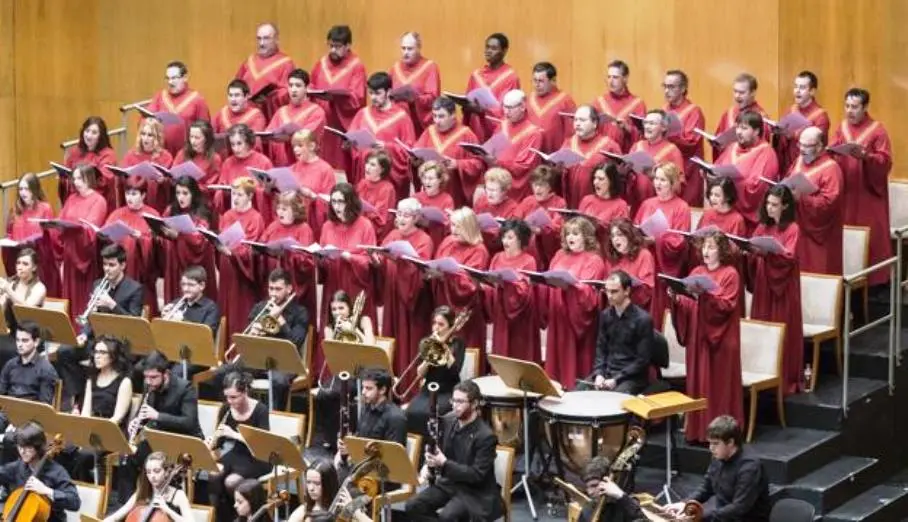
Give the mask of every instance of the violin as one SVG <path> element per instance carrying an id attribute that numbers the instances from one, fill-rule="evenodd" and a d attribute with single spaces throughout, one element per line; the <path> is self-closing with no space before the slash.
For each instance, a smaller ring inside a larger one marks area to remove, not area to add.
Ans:
<path id="1" fill-rule="evenodd" d="M 154 497 L 146 501 L 137 501 L 136 505 L 128 514 L 126 518 L 126 522 L 171 522 L 172 518 L 153 504 Z M 188 454 L 183 454 L 178 457 L 176 462 L 168 474 L 166 479 L 163 484 L 165 488 L 173 482 L 173 480 L 188 470 L 191 465 L 192 457 Z M 184 516 L 190 516 L 190 514 L 181 514 Z"/>
<path id="2" fill-rule="evenodd" d="M 12 491 L 5 504 L 2 517 L 5 522 L 47 522 L 51 514 L 51 499 L 32 491 L 26 491 L 24 485 Z M 58 433 L 49 444 L 45 454 L 38 463 L 32 476 L 37 476 L 41 473 L 48 461 L 53 459 L 63 448 L 63 435 Z"/>
<path id="3" fill-rule="evenodd" d="M 256 522 L 263 518 L 270 510 L 277 508 L 289 502 L 290 497 L 289 492 L 285 490 L 282 490 L 272 495 L 271 499 L 259 508 L 252 516 L 248 518 L 248 522 Z"/>

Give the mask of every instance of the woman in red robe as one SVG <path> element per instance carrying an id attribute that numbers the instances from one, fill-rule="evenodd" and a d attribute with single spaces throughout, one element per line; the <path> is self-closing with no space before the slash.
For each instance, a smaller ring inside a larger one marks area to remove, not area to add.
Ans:
<path id="1" fill-rule="evenodd" d="M 209 121 L 197 121 L 190 124 L 187 140 L 185 147 L 178 152 L 173 162 L 174 167 L 190 160 L 194 164 L 204 173 L 203 177 L 197 180 L 205 195 L 209 196 L 207 187 L 211 184 L 215 184 L 219 178 L 222 161 L 220 156 L 215 149 L 215 138 L 213 129 Z"/>
<path id="2" fill-rule="evenodd" d="M 608 226 L 609 239 L 606 250 L 607 258 L 607 273 L 613 273 L 617 270 L 622 270 L 634 279 L 631 294 L 632 302 L 651 313 L 653 290 L 655 286 L 655 263 L 652 253 L 645 246 L 644 239 L 638 229 L 627 218 L 617 218 Z"/>
<path id="3" fill-rule="evenodd" d="M 102 274 L 98 255 L 97 237 L 93 229 L 84 226 L 44 229 L 53 239 L 55 257 L 61 268 L 62 298 L 69 300 L 71 317 L 77 317 L 84 311 L 89 299 L 94 281 Z M 59 219 L 77 223 L 84 220 L 98 227 L 102 226 L 107 215 L 107 202 L 102 195 L 94 190 L 99 171 L 89 164 L 75 168 L 72 175 L 74 192 L 69 195 L 59 215 Z"/>
<path id="4" fill-rule="evenodd" d="M 556 180 L 556 172 L 549 166 L 542 165 L 535 168 L 530 175 L 530 183 L 532 194 L 522 200 L 515 211 L 516 217 L 526 221 L 529 216 L 541 209 L 548 217 L 551 223 L 543 226 L 530 225 L 533 232 L 532 253 L 536 256 L 540 266 L 548 266 L 555 253 L 561 248 L 561 227 L 563 220 L 562 215 L 549 209 L 562 209 L 566 208 L 565 200 L 554 192 Z"/>
<path id="5" fill-rule="evenodd" d="M 691 290 L 699 297 L 695 299 L 666 290 L 670 300 L 673 324 L 680 344 L 686 347 L 686 394 L 692 398 L 708 398 L 707 409 L 690 413 L 686 416 L 685 437 L 690 442 L 707 443 L 706 429 L 710 421 L 720 415 L 732 415 L 740 426 L 744 426 L 742 376 L 740 349 L 740 323 L 739 294 L 742 290 L 737 269 L 731 265 L 731 251 L 729 239 L 720 232 L 711 232 L 704 237 L 701 252 L 704 263 L 691 270 L 691 275 L 708 276 L 718 287 L 711 292 L 703 292 L 698 289 Z"/>
<path id="6" fill-rule="evenodd" d="M 764 204 L 760 211 L 760 221 L 754 232 L 753 237 L 772 237 L 785 249 L 780 253 L 771 253 L 753 249 L 748 257 L 749 286 L 753 294 L 751 318 L 786 324 L 782 366 L 785 394 L 796 393 L 801 383 L 801 373 L 804 361 L 803 328 L 800 282 L 800 271 L 796 248 L 801 234 L 795 216 L 797 203 L 788 188 L 782 185 L 776 185 L 767 192 Z"/>
<path id="7" fill-rule="evenodd" d="M 116 208 L 117 204 L 116 176 L 104 167 L 117 164 L 117 155 L 111 146 L 106 123 L 101 117 L 91 116 L 84 121 L 80 130 L 79 141 L 76 146 L 67 150 L 64 160 L 65 167 L 73 169 L 80 165 L 90 165 L 98 169 L 98 175 L 97 186 L 94 190 L 101 194 L 106 200 L 108 209 Z M 66 201 L 68 195 L 74 192 L 73 180 L 63 177 L 58 185 L 60 201 Z"/>
<path id="8" fill-rule="evenodd" d="M 297 252 L 290 252 L 282 249 L 273 253 L 274 257 L 268 257 L 258 278 L 259 289 L 266 287 L 268 276 L 274 268 L 281 268 L 290 273 L 293 278 L 297 301 L 306 308 L 313 325 L 317 327 L 317 298 L 314 261 L 311 256 Z M 261 242 L 266 243 L 289 238 L 304 246 L 309 246 L 315 241 L 311 227 L 306 223 L 307 213 L 306 203 L 299 193 L 291 191 L 282 193 L 277 196 L 275 209 L 277 218 L 262 233 Z"/>
<path id="9" fill-rule="evenodd" d="M 205 288 L 205 296 L 215 301 L 218 293 L 215 266 L 214 250 L 209 241 L 198 232 L 181 233 L 166 227 L 162 231 L 164 236 L 160 242 L 161 263 L 164 273 L 164 301 L 168 303 L 183 296 L 180 283 L 182 275 L 186 268 L 197 265 L 205 269 L 208 278 Z M 190 177 L 182 177 L 174 182 L 174 199 L 164 216 L 188 215 L 197 228 L 216 229 L 215 219 L 209 210 L 197 181 Z"/>
<path id="10" fill-rule="evenodd" d="M 459 312 L 468 307 L 472 310 L 471 318 L 461 331 L 461 336 L 468 347 L 477 347 L 484 354 L 486 345 L 486 319 L 483 304 L 484 298 L 482 288 L 464 272 L 453 274 L 430 274 L 433 280 L 432 288 L 436 306 L 447 305 Z M 451 234 L 445 238 L 436 250 L 435 259 L 451 257 L 461 265 L 485 271 L 489 262 L 489 255 L 484 244 L 475 212 L 466 206 L 453 212 L 450 217 Z"/>
<path id="11" fill-rule="evenodd" d="M 255 150 L 256 137 L 251 128 L 244 124 L 237 124 L 228 129 L 227 137 L 232 154 L 222 162 L 218 184 L 233 186 L 233 182 L 238 178 L 251 176 L 248 168 L 253 168 L 261 170 L 269 170 L 273 168 L 271 161 L 263 154 Z M 256 189 L 252 204 L 266 222 L 270 222 L 272 218 L 271 192 L 260 186 Z M 214 196 L 214 209 L 220 216 L 226 212 L 233 193 L 232 189 L 229 195 L 223 190 L 219 190 Z"/>
<path id="12" fill-rule="evenodd" d="M 127 253 L 126 275 L 144 285 L 145 304 L 149 306 L 152 317 L 157 315 L 157 299 L 156 282 L 159 275 L 159 268 L 155 255 L 153 237 L 149 226 L 142 214 L 160 215 L 158 211 L 145 203 L 147 196 L 147 184 L 145 180 L 136 176 L 132 176 L 125 181 L 125 206 L 115 209 L 106 219 L 105 226 L 120 221 L 137 232 L 134 236 L 128 236 L 119 241 Z"/>
<path id="13" fill-rule="evenodd" d="M 423 189 L 413 195 L 420 202 L 423 207 L 431 207 L 439 210 L 446 215 L 455 209 L 453 197 L 447 190 L 449 178 L 449 173 L 442 163 L 430 161 L 422 163 L 417 172 Z M 423 220 L 423 224 L 436 246 L 442 242 L 449 229 L 449 224 L 446 218 L 443 222 Z"/>
<path id="14" fill-rule="evenodd" d="M 328 202 L 322 199 L 323 195 L 327 197 L 337 182 L 334 168 L 317 154 L 318 140 L 317 135 L 311 130 L 299 130 L 293 136 L 291 141 L 296 160 L 291 169 L 302 188 L 301 193 L 308 199 L 308 211 L 309 223 L 315 237 L 319 237 L 322 225 L 327 219 Z"/>
<path id="15" fill-rule="evenodd" d="M 616 166 L 612 163 L 603 163 L 594 169 L 592 177 L 592 185 L 593 193 L 584 196 L 579 203 L 578 210 L 583 213 L 597 220 L 597 236 L 601 245 L 607 245 L 609 241 L 609 225 L 615 218 L 630 218 L 629 207 L 626 201 L 622 198 L 624 191 L 621 181 L 621 177 Z"/>
<path id="16" fill-rule="evenodd" d="M 217 246 L 218 255 L 218 269 L 220 277 L 220 286 L 218 290 L 218 307 L 225 313 L 227 332 L 231 334 L 244 330 L 248 322 L 249 313 L 253 306 L 265 292 L 256 283 L 257 269 L 257 260 L 249 246 L 242 241 L 231 247 L 222 244 Z M 258 241 L 265 227 L 262 217 L 252 206 L 252 200 L 256 192 L 256 183 L 252 177 L 240 177 L 233 180 L 231 194 L 231 208 L 220 219 L 220 231 L 225 231 L 237 222 L 242 226 L 245 241 Z"/>
<path id="17" fill-rule="evenodd" d="M 413 263 L 399 259 L 393 254 L 388 252 L 381 256 L 374 255 L 373 260 L 378 266 L 380 276 L 383 308 L 382 335 L 396 339 L 396 349 L 393 362 L 394 375 L 400 375 L 416 356 L 420 339 L 428 334 L 430 327 L 430 316 L 432 308 L 432 298 L 430 289 L 418 267 Z M 393 242 L 405 241 L 411 245 L 420 259 L 431 259 L 434 249 L 433 241 L 427 233 L 416 226 L 419 219 L 421 206 L 418 201 L 412 198 L 406 198 L 398 203 L 395 218 L 395 228 L 385 238 L 381 245 L 386 247 Z"/>
<path id="18" fill-rule="evenodd" d="M 657 195 L 644 201 L 635 217 L 635 224 L 639 225 L 660 209 L 665 216 L 670 229 L 685 231 L 691 230 L 691 215 L 689 206 L 678 194 L 683 171 L 673 163 L 662 163 L 653 168 L 653 184 Z M 688 264 L 688 245 L 684 236 L 674 233 L 664 233 L 652 241 L 657 273 L 663 273 L 673 277 L 682 277 L 686 272 Z M 656 328 L 661 329 L 665 310 L 668 306 L 666 290 L 658 277 L 655 283 L 651 313 Z"/>
<path id="19" fill-rule="evenodd" d="M 547 328 L 545 367 L 547 374 L 567 387 L 573 386 L 577 378 L 587 375 L 592 371 L 594 359 L 599 305 L 598 292 L 592 286 L 578 282 L 564 287 L 547 286 L 539 295 L 544 296 L 542 308 L 543 315 L 543 326 Z M 578 280 L 601 280 L 606 274 L 593 224 L 585 218 L 577 217 L 566 222 L 562 229 L 562 249 L 556 252 L 548 270 L 565 270 Z"/>
<path id="20" fill-rule="evenodd" d="M 31 220 L 36 219 L 50 219 L 54 217 L 53 209 L 47 201 L 38 177 L 31 172 L 21 176 L 18 186 L 18 196 L 7 220 L 7 238 L 22 243 L 18 246 L 2 248 L 3 260 L 7 275 L 13 273 L 18 252 L 22 247 L 33 245 L 39 260 L 38 277 L 45 285 L 48 296 L 59 297 L 62 292 L 59 267 L 55 260 L 52 242 L 45 237 L 39 225 Z"/>
<path id="21" fill-rule="evenodd" d="M 154 163 L 170 169 L 173 162 L 173 156 L 164 148 L 164 126 L 160 121 L 154 118 L 145 118 L 140 124 L 135 148 L 127 152 L 121 163 L 121 167 L 127 168 L 145 162 Z M 146 180 L 147 186 L 147 193 L 145 200 L 148 204 L 159 212 L 163 212 L 170 203 L 172 187 L 168 178 L 161 175 L 159 181 Z"/>
<path id="22" fill-rule="evenodd" d="M 364 168 L 364 177 L 356 185 L 356 191 L 362 201 L 369 203 L 373 208 L 363 213 L 372 223 L 379 241 L 383 240 L 393 227 L 390 211 L 396 206 L 396 192 L 394 186 L 389 179 L 392 163 L 390 157 L 383 151 L 372 151 L 366 157 Z"/>
<path id="23" fill-rule="evenodd" d="M 707 185 L 707 192 L 710 208 L 705 209 L 697 227 L 699 231 L 712 227 L 726 234 L 744 238 L 749 236 L 747 223 L 743 216 L 735 207 L 737 200 L 737 190 L 734 182 L 728 177 L 712 178 Z M 736 244 L 731 243 L 732 259 L 731 264 L 737 268 L 741 277 L 742 286 L 746 286 L 747 276 L 746 263 L 743 254 Z M 697 248 L 692 248 L 688 266 L 693 266 L 701 262 Z M 742 290 L 740 303 L 742 315 L 745 316 L 745 293 Z"/>
<path id="24" fill-rule="evenodd" d="M 488 270 L 511 270 L 519 275 L 518 280 L 513 282 L 504 281 L 483 285 L 487 315 L 492 324 L 492 353 L 499 355 L 535 362 L 540 365 L 542 361 L 540 340 L 539 323 L 534 289 L 524 275 L 520 274 L 521 270 L 538 271 L 537 259 L 525 250 L 530 243 L 532 236 L 530 229 L 525 222 L 517 220 L 508 220 L 501 226 L 500 235 L 503 250 L 494 256 Z"/>
<path id="25" fill-rule="evenodd" d="M 516 212 L 518 203 L 508 196 L 512 182 L 512 177 L 508 171 L 499 167 L 493 167 L 484 174 L 484 185 L 476 191 L 476 196 L 473 206 L 474 212 L 478 215 L 487 214 L 496 219 L 509 219 L 517 217 Z M 498 227 L 482 228 L 483 240 L 490 255 L 500 252 L 502 248 L 498 232 Z"/>

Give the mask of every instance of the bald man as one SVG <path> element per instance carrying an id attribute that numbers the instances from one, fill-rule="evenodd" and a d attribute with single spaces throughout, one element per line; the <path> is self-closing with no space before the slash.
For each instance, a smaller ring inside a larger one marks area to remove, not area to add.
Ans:
<path id="1" fill-rule="evenodd" d="M 390 71 L 393 86 L 390 96 L 393 101 L 409 113 L 417 136 L 432 124 L 432 104 L 439 95 L 440 91 L 440 73 L 438 65 L 433 61 L 422 56 L 422 41 L 419 33 L 411 31 L 404 34 L 400 40 L 401 59 L 394 64 Z"/>
<path id="2" fill-rule="evenodd" d="M 643 124 L 643 137 L 632 146 L 630 152 L 643 152 L 653 157 L 654 165 L 666 162 L 674 163 L 680 170 L 684 171 L 684 161 L 681 153 L 677 146 L 666 138 L 668 124 L 667 115 L 662 109 L 654 109 L 647 112 Z M 648 175 L 635 174 L 628 169 L 629 178 L 625 187 L 626 199 L 631 208 L 632 215 L 635 215 L 639 205 L 649 197 L 655 196 L 653 185 Z M 682 180 L 679 187 L 679 195 L 683 194 L 688 183 L 702 183 L 702 179 L 698 177 L 691 180 Z"/>
<path id="3" fill-rule="evenodd" d="M 593 173 L 598 166 L 606 161 L 600 151 L 621 154 L 620 146 L 615 140 L 605 133 L 601 133 L 600 120 L 602 116 L 592 105 L 581 105 L 575 110 L 573 120 L 573 135 L 566 138 L 561 148 L 570 150 L 581 155 L 584 159 L 581 163 L 562 169 L 562 190 L 563 196 L 569 208 L 577 209 L 585 195 L 593 194 Z"/>
<path id="4" fill-rule="evenodd" d="M 272 23 L 263 23 L 256 28 L 257 52 L 249 56 L 236 73 L 235 78 L 243 80 L 249 86 L 253 102 L 261 109 L 265 116 L 266 122 L 270 120 L 279 108 L 289 102 L 287 87 L 290 74 L 295 68 L 291 58 L 279 50 L 278 43 L 279 32 L 277 26 Z M 259 95 L 266 89 L 274 89 L 265 95 Z"/>
<path id="5" fill-rule="evenodd" d="M 502 108 L 504 115 L 498 133 L 502 134 L 509 141 L 509 146 L 499 153 L 497 157 L 488 155 L 483 158 L 488 167 L 499 166 L 510 172 L 513 180 L 509 195 L 513 200 L 520 201 L 532 192 L 528 181 L 529 173 L 540 163 L 540 157 L 530 149 L 540 149 L 542 142 L 542 130 L 534 125 L 527 116 L 526 94 L 522 91 L 517 89 L 506 92 L 502 100 Z"/>

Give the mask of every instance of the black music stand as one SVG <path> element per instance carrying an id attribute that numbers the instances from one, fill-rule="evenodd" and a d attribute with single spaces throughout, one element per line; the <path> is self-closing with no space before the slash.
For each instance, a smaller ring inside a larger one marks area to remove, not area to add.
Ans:
<path id="1" fill-rule="evenodd" d="M 529 393 L 536 393 L 541 397 L 550 396 L 561 397 L 562 393 L 557 389 L 552 381 L 541 367 L 537 363 L 497 355 L 489 354 L 488 361 L 493 370 L 499 375 L 506 386 L 522 391 L 523 425 L 524 439 L 529 445 Z M 528 481 L 530 470 L 530 452 L 528 446 L 524 451 L 524 472 L 519 483 L 511 489 L 511 494 L 522 487 L 526 494 L 531 513 L 534 520 L 538 518 L 530 490 Z"/>
<path id="2" fill-rule="evenodd" d="M 269 408 L 274 409 L 273 384 L 273 372 L 279 371 L 295 375 L 305 375 L 307 370 L 296 346 L 291 342 L 285 339 L 281 339 L 251 335 L 235 334 L 232 338 L 243 365 L 253 369 L 262 369 L 267 371 Z"/>

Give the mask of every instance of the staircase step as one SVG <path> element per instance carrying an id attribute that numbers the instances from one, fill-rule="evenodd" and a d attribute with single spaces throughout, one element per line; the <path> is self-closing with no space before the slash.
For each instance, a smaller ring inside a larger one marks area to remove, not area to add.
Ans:
<path id="1" fill-rule="evenodd" d="M 908 485 L 882 484 L 872 488 L 837 508 L 823 517 L 824 522 L 851 522 L 855 521 L 872 522 L 899 522 L 908 517 Z"/>
<path id="2" fill-rule="evenodd" d="M 797 480 L 792 484 L 786 487 L 785 495 L 790 498 L 797 498 L 811 503 L 816 509 L 818 513 L 826 513 L 832 510 L 865 491 L 879 481 L 884 475 L 879 471 L 883 467 L 878 465 L 879 461 L 873 458 L 849 456 L 843 456 Z"/>

